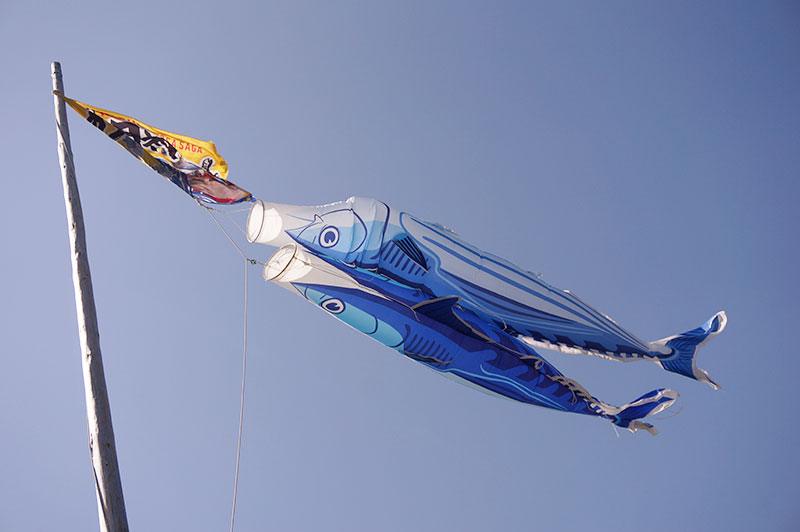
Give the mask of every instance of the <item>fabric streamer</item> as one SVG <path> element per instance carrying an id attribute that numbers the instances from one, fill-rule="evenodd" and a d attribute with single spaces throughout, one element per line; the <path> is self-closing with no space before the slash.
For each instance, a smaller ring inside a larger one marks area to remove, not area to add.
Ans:
<path id="1" fill-rule="evenodd" d="M 56 93 L 61 98 L 90 123 L 105 133 L 138 159 L 198 200 L 213 204 L 230 204 L 253 201 L 252 194 L 227 181 L 228 169 L 226 161 L 218 154 L 213 143 L 155 128 L 128 116 L 84 104 Z"/>
<path id="2" fill-rule="evenodd" d="M 724 329 L 728 318 L 722 311 L 694 330 L 653 342 L 644 342 L 570 292 L 548 285 L 541 277 L 471 245 L 445 226 L 417 218 L 374 199 L 355 198 L 314 208 L 256 201 L 248 215 L 247 236 L 251 242 L 281 246 L 265 265 L 264 278 L 297 293 L 341 321 L 410 358 L 459 381 L 497 395 L 538 406 L 601 417 L 632 431 L 644 429 L 654 434 L 658 431 L 640 419 L 663 411 L 675 402 L 679 394 L 669 389 L 656 389 L 619 408 L 600 401 L 549 363 L 533 348 L 543 348 L 622 361 L 649 360 L 665 369 L 720 388 L 696 363 L 697 348 Z"/>

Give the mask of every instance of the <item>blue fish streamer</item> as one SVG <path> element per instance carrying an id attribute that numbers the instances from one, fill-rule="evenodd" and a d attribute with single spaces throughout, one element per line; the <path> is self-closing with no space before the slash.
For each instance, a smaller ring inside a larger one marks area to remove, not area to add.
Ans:
<path id="1" fill-rule="evenodd" d="M 396 210 L 377 200 L 351 197 L 348 201 L 317 207 L 303 207 L 256 201 L 246 224 L 249 241 L 281 246 L 265 267 L 265 278 L 298 293 L 333 316 L 391 348 L 443 374 L 490 393 L 537 406 L 601 417 L 632 431 L 643 429 L 655 435 L 656 429 L 640 419 L 672 406 L 679 394 L 669 389 L 654 390 L 619 408 L 599 401 L 575 381 L 564 376 L 533 349 L 540 348 L 591 355 L 621 361 L 650 360 L 665 369 L 720 388 L 705 371 L 696 367 L 697 348 L 724 329 L 727 319 L 721 311 L 701 326 L 685 333 L 649 343 L 640 340 L 573 294 L 545 283 L 540 277 L 463 241 L 450 229 Z"/>

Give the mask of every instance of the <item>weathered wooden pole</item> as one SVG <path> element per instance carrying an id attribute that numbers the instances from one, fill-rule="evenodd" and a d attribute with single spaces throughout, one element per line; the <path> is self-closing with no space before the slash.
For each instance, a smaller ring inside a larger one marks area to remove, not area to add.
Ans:
<path id="1" fill-rule="evenodd" d="M 63 100 L 54 94 L 55 112 L 59 153 L 70 240 L 71 256 L 81 351 L 89 434 L 89 447 L 96 488 L 100 526 L 102 532 L 118 532 L 129 531 L 128 527 L 115 444 L 110 410 L 100 348 L 98 327 L 85 239 L 84 224 L 73 162 L 65 105 Z M 63 95 L 63 86 L 60 63 L 52 62 L 52 78 L 53 90 Z"/>

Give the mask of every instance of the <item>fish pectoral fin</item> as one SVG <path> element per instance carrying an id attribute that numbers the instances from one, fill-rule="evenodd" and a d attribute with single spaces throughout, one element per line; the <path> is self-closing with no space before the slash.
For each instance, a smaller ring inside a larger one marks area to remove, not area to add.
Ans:
<path id="1" fill-rule="evenodd" d="M 462 299 L 457 296 L 452 296 L 448 297 L 438 298 L 428 300 L 417 304 L 410 308 L 416 312 L 424 315 L 457 331 L 462 334 L 474 337 L 482 340 L 486 339 L 455 314 L 453 307 Z"/>
<path id="2" fill-rule="evenodd" d="M 378 269 L 386 275 L 407 285 L 421 286 L 423 278 L 428 274 L 428 264 L 422 252 L 412 238 L 405 234 L 385 243 L 381 248 L 378 263 Z"/>
<path id="3" fill-rule="evenodd" d="M 428 265 L 424 255 L 412 237 L 406 234 L 394 238 L 393 240 L 394 244 L 410 259 L 426 271 L 428 270 Z"/>

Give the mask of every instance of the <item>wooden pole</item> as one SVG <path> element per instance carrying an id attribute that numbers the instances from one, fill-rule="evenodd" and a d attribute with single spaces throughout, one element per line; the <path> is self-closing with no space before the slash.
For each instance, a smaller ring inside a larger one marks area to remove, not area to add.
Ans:
<path id="1" fill-rule="evenodd" d="M 96 487 L 101 532 L 128 532 L 128 527 L 114 438 L 99 341 L 99 334 L 85 239 L 83 218 L 73 162 L 65 105 L 63 100 L 54 94 L 55 113 L 62 178 L 70 239 L 71 257 L 80 341 L 89 434 L 89 446 Z M 63 86 L 60 63 L 52 62 L 53 90 L 63 94 Z"/>

